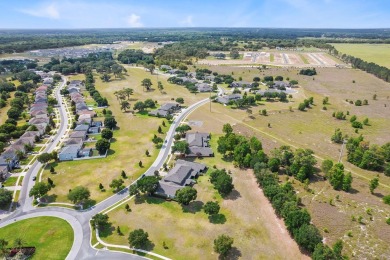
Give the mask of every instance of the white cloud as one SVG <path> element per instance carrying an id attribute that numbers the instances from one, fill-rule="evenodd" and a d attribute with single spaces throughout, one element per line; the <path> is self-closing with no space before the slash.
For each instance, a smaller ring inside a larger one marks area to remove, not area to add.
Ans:
<path id="1" fill-rule="evenodd" d="M 185 26 L 194 26 L 193 22 L 193 18 L 192 15 L 187 16 L 184 20 L 183 20 L 179 22 L 180 25 Z"/>
<path id="2" fill-rule="evenodd" d="M 60 14 L 57 6 L 53 3 L 51 4 L 50 4 L 38 7 L 37 8 L 27 9 L 20 10 L 20 12 L 28 14 L 32 16 L 49 18 L 54 19 L 58 19 L 60 18 Z"/>
<path id="3" fill-rule="evenodd" d="M 141 21 L 140 22 L 141 17 L 135 14 L 130 14 L 132 15 L 128 16 L 126 20 L 128 25 L 131 27 L 143 27 L 143 25 Z"/>

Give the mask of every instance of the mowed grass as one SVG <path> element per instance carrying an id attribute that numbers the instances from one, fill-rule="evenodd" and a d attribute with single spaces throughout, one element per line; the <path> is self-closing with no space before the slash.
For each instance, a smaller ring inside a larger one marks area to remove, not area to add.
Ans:
<path id="1" fill-rule="evenodd" d="M 0 229 L 0 238 L 7 240 L 9 242 L 8 247 L 12 247 L 15 239 L 20 238 L 24 241 L 24 246 L 32 246 L 36 247 L 36 251 L 31 259 L 54 259 L 52 260 L 61 259 L 65 259 L 71 248 L 73 243 L 73 238 L 74 236 L 72 227 L 64 220 L 53 217 L 37 217 L 16 222 Z"/>
<path id="2" fill-rule="evenodd" d="M 306 57 L 302 54 L 299 54 L 299 56 L 305 64 L 309 64 L 309 62 Z"/>
<path id="3" fill-rule="evenodd" d="M 119 128 L 114 131 L 114 138 L 109 152 L 107 158 L 78 161 L 72 161 L 55 163 L 51 164 L 55 167 L 56 174 L 50 174 L 50 165 L 47 166 L 43 174 L 43 181 L 47 181 L 48 176 L 54 181 L 55 187 L 48 193 L 58 202 L 69 202 L 66 197 L 70 189 L 81 185 L 89 188 L 92 200 L 100 201 L 114 194 L 109 187 L 112 180 L 119 178 L 122 170 L 126 172 L 128 178 L 124 180 L 126 185 L 128 185 L 146 171 L 153 162 L 157 156 L 159 151 L 151 141 L 155 133 L 163 139 L 169 127 L 167 120 L 138 114 L 126 113 L 120 110 L 120 105 L 113 92 L 126 87 L 134 88 L 134 95 L 130 96 L 131 110 L 136 101 L 143 101 L 149 98 L 157 100 L 159 105 L 168 102 L 172 102 L 171 98 L 183 97 L 185 101 L 184 105 L 189 105 L 208 96 L 210 94 L 192 94 L 182 86 L 178 86 L 167 83 L 166 76 L 159 75 L 158 80 L 163 82 L 165 94 L 161 94 L 158 90 L 147 92 L 142 91 L 141 82 L 144 78 L 152 78 L 153 86 L 157 86 L 157 79 L 157 75 L 151 75 L 143 69 L 128 67 L 128 75 L 121 79 L 114 79 L 110 82 L 104 83 L 100 80 L 99 76 L 95 74 L 96 86 L 102 96 L 107 98 L 110 105 L 107 109 L 111 110 L 116 119 Z M 98 187 L 101 182 L 107 192 L 101 192 Z M 163 132 L 161 135 L 157 133 L 158 126 L 162 127 Z M 83 79 L 79 74 L 77 77 L 70 77 L 69 80 L 76 79 Z M 138 161 L 142 161 L 143 167 L 139 168 Z M 145 155 L 146 150 L 150 152 L 150 156 Z M 166 127 L 162 126 L 162 121 L 165 121 Z M 86 100 L 92 100 L 88 95 Z"/>
<path id="4" fill-rule="evenodd" d="M 167 201 L 156 198 L 149 198 L 129 201 L 128 203 L 132 211 L 127 213 L 124 205 L 108 213 L 110 220 L 115 228 L 119 226 L 124 235 L 119 235 L 115 232 L 102 239 L 108 242 L 126 245 L 129 232 L 135 229 L 141 228 L 148 232 L 152 245 L 147 249 L 173 259 L 218 259 L 218 255 L 213 252 L 213 241 L 219 234 L 227 234 L 234 238 L 234 248 L 228 258 L 257 259 L 305 259 L 294 242 L 289 236 L 285 229 L 282 221 L 276 217 L 271 206 L 267 201 L 258 187 L 253 175 L 250 171 L 235 169 L 231 163 L 223 160 L 219 153 L 215 157 L 211 158 L 196 159 L 196 161 L 203 163 L 211 167 L 215 165 L 220 168 L 226 168 L 231 170 L 235 189 L 229 196 L 223 199 L 213 188 L 209 180 L 208 174 L 200 177 L 194 187 L 198 193 L 197 199 L 188 206 L 182 206 L 173 201 Z M 221 210 L 218 216 L 210 218 L 203 212 L 202 207 L 209 200 L 220 202 Z M 215 152 L 219 135 L 213 135 L 211 145 Z M 204 127 L 194 127 L 194 131 L 205 131 Z M 167 247 L 163 249 L 163 241 Z"/>
<path id="5" fill-rule="evenodd" d="M 369 62 L 373 62 L 382 66 L 386 66 L 386 67 L 390 68 L 390 44 L 339 44 L 332 44 L 339 52 L 359 58 Z"/>

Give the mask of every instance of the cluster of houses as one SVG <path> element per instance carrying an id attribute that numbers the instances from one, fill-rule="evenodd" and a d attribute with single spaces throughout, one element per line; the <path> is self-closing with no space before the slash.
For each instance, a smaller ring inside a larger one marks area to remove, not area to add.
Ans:
<path id="1" fill-rule="evenodd" d="M 177 75 L 177 77 L 175 77 L 176 81 L 176 82 L 180 82 L 180 84 L 184 85 L 189 83 L 194 84 L 198 92 L 212 92 L 213 90 L 212 86 L 208 83 L 206 82 L 211 82 L 214 80 L 215 76 L 211 75 L 205 75 L 202 80 L 197 80 L 196 77 L 196 72 L 190 72 L 186 73 L 180 70 L 176 69 L 172 69 L 170 66 L 166 65 L 161 65 L 160 68 L 161 70 L 165 71 L 169 74 L 173 75 Z M 181 74 L 185 73 L 185 76 Z"/>
<path id="2" fill-rule="evenodd" d="M 35 126 L 36 131 L 26 131 L 19 139 L 15 141 L 1 154 L 0 159 L 0 175 L 4 180 L 7 175 L 9 171 L 18 166 L 20 157 L 20 154 L 26 154 L 28 147 L 32 148 L 35 142 L 39 141 L 46 131 L 51 122 L 51 118 L 48 114 L 47 92 L 48 86 L 46 85 L 42 85 L 36 89 L 35 94 L 35 101 L 31 106 L 29 112 L 31 117 L 28 124 Z"/>
<path id="3" fill-rule="evenodd" d="M 92 108 L 89 108 L 86 104 L 83 96 L 80 91 L 84 86 L 82 81 L 77 80 L 73 80 L 67 87 L 69 94 L 70 99 L 75 103 L 76 109 L 76 113 L 78 117 L 76 124 L 76 126 L 70 134 L 68 139 L 64 143 L 64 145 L 60 151 L 58 155 L 60 161 L 67 161 L 77 159 L 75 158 L 91 157 L 93 152 L 91 148 L 84 148 L 84 144 L 87 140 L 89 135 L 99 134 L 102 126 L 102 121 L 94 121 L 93 119 L 96 115 Z"/>
<path id="4" fill-rule="evenodd" d="M 181 109 L 180 105 L 177 103 L 165 103 L 159 108 L 155 110 L 150 111 L 149 114 L 150 116 L 163 117 L 168 118 L 166 117 L 171 116 L 175 113 L 179 112 Z"/>

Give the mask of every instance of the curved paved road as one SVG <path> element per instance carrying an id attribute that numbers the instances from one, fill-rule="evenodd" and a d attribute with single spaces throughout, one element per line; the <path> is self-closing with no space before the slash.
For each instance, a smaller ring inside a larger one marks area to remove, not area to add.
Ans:
<path id="1" fill-rule="evenodd" d="M 107 250 L 98 250 L 91 247 L 91 233 L 89 222 L 93 216 L 116 203 L 128 197 L 128 187 L 116 194 L 99 203 L 91 208 L 82 211 L 78 211 L 59 207 L 36 208 L 32 206 L 33 198 L 28 196 L 28 192 L 34 184 L 33 177 L 37 175 L 42 166 L 37 160 L 30 168 L 26 174 L 19 199 L 20 205 L 14 213 L 0 222 L 0 228 L 19 220 L 42 216 L 50 216 L 62 218 L 68 222 L 72 227 L 74 231 L 74 243 L 66 259 L 146 259 L 143 257 L 127 253 L 118 252 Z M 185 109 L 178 115 L 167 133 L 165 141 L 155 161 L 151 166 L 143 175 L 149 176 L 154 175 L 154 171 L 160 169 L 170 153 L 170 148 L 173 142 L 173 138 L 175 130 L 186 117 L 197 108 L 209 102 L 208 98 L 196 103 Z M 65 107 L 62 103 L 62 97 L 59 92 L 66 82 L 66 78 L 63 76 L 63 82 L 60 87 L 56 90 L 55 95 L 59 103 L 59 109 L 61 121 L 60 127 L 52 142 L 48 144 L 44 152 L 49 152 L 53 151 L 58 143 L 64 135 L 68 126 L 68 118 Z M 218 93 L 222 93 L 221 88 Z"/>

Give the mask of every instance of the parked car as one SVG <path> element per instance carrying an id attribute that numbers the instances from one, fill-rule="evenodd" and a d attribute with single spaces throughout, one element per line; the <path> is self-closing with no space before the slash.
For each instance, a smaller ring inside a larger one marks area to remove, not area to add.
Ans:
<path id="1" fill-rule="evenodd" d="M 32 180 L 35 181 L 36 181 L 36 176 L 34 176 Z"/>

